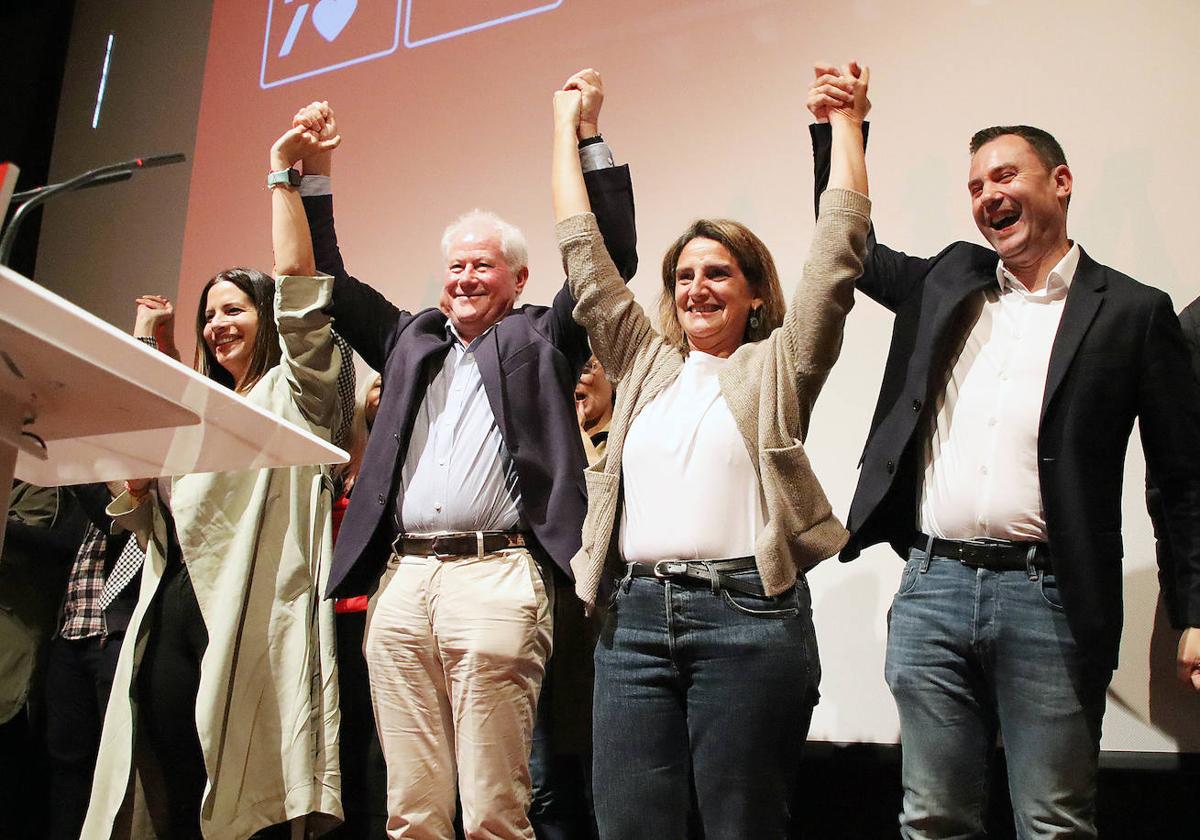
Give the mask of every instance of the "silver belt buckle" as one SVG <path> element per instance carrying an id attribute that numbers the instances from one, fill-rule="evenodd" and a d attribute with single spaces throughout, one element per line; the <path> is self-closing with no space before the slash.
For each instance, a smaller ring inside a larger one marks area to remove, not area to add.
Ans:
<path id="1" fill-rule="evenodd" d="M 438 551 L 439 540 L 444 535 L 434 535 L 431 539 L 430 552 L 433 557 L 441 561 L 448 557 L 455 556 L 448 553 L 444 554 Z"/>
<path id="2" fill-rule="evenodd" d="M 655 563 L 653 569 L 654 577 L 658 579 L 666 579 L 670 577 L 686 574 L 687 570 L 687 563 L 673 560 L 660 560 Z"/>

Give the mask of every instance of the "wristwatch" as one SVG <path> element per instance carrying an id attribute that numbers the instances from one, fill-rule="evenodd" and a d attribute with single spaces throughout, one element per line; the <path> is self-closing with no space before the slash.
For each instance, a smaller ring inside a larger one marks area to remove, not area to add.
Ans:
<path id="1" fill-rule="evenodd" d="M 268 190 L 277 186 L 289 186 L 293 188 L 299 187 L 303 176 L 295 167 L 281 170 L 268 172 L 266 183 Z"/>

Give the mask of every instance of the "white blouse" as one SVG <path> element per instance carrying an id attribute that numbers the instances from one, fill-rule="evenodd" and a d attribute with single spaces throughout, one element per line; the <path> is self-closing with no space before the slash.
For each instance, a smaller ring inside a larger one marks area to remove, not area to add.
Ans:
<path id="1" fill-rule="evenodd" d="M 649 403 L 633 421 L 625 441 L 623 464 L 624 505 L 619 537 L 620 552 L 627 562 L 652 561 L 664 559 L 722 559 L 754 555 L 756 537 L 765 524 L 760 484 L 744 440 L 719 388 L 718 375 L 729 360 L 692 350 L 677 378 Z"/>

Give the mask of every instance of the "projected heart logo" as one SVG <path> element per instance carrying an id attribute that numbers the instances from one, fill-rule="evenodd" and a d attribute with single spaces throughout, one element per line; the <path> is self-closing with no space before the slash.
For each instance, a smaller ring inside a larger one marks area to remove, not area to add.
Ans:
<path id="1" fill-rule="evenodd" d="M 313 9 L 312 16 L 312 23 L 322 37 L 328 42 L 332 42 L 339 36 L 354 14 L 357 7 L 357 0 L 320 0 Z"/>

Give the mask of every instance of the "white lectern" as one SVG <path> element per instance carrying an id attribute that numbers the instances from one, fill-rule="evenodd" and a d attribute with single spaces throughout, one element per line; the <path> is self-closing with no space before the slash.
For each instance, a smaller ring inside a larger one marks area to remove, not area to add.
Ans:
<path id="1" fill-rule="evenodd" d="M 318 437 L 263 410 L 11 270 L 0 265 L 0 509 L 7 512 L 13 475 L 37 485 L 49 486 L 201 472 L 346 462 L 346 453 Z M 6 517 L 0 521 L 1 551 Z"/>

